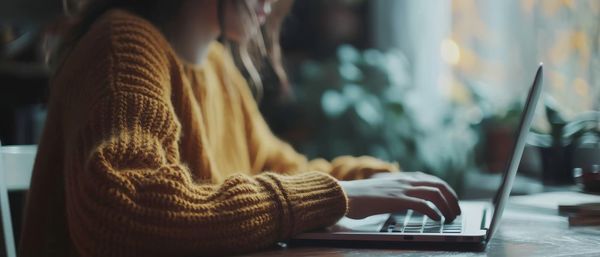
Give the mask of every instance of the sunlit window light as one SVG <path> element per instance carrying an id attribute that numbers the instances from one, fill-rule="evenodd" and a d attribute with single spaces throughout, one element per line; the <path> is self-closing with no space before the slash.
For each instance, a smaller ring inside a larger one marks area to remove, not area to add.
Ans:
<path id="1" fill-rule="evenodd" d="M 460 59 L 460 51 L 459 47 L 454 40 L 450 39 L 444 39 L 441 44 L 441 48 L 440 50 L 442 59 L 447 63 L 451 65 L 455 65 L 459 63 Z"/>

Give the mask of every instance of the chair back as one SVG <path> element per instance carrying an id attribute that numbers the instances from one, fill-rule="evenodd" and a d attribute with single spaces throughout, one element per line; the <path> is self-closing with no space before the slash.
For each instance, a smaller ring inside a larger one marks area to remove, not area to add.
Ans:
<path id="1" fill-rule="evenodd" d="M 0 257 L 16 257 L 16 248 L 8 194 L 9 191 L 18 190 L 28 190 L 34 163 L 37 150 L 37 146 L 2 146 L 0 143 L 0 217 L 1 221 L 0 250 Z"/>

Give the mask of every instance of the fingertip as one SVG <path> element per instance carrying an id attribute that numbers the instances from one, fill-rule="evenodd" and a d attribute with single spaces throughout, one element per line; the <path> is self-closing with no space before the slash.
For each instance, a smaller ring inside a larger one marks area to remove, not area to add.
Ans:
<path id="1" fill-rule="evenodd" d="M 454 203 L 454 208 L 456 211 L 457 215 L 460 215 L 462 212 L 462 210 L 459 203 L 457 202 Z"/>

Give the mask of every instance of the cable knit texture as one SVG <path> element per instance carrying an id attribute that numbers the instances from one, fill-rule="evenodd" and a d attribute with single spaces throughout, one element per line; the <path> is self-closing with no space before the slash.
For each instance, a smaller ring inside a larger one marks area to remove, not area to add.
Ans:
<path id="1" fill-rule="evenodd" d="M 347 201 L 343 191 L 335 179 L 354 179 L 367 177 L 374 173 L 397 170 L 398 166 L 367 157 L 342 157 L 330 162 L 321 159 L 310 161 L 273 135 L 259 113 L 250 91 L 225 48 L 216 42 L 212 44 L 206 61 L 201 67 L 188 64 L 179 59 L 162 34 L 146 20 L 123 10 L 112 10 L 101 16 L 72 51 L 52 81 L 48 119 L 39 149 L 28 199 L 20 256 L 198 256 L 232 254 L 261 249 L 301 232 L 333 224 L 346 213 Z"/>

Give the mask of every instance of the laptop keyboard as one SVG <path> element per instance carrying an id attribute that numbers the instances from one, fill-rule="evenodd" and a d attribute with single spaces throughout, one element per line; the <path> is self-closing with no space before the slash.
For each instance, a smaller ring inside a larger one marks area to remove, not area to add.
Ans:
<path id="1" fill-rule="evenodd" d="M 424 215 L 409 210 L 404 213 L 392 214 L 382 228 L 380 232 L 395 233 L 439 233 L 450 234 L 461 233 L 463 228 L 462 221 L 462 216 L 458 216 L 452 223 L 444 224 L 443 219 L 440 221 L 433 220 Z"/>

